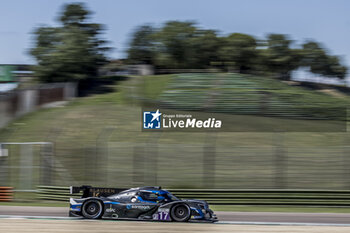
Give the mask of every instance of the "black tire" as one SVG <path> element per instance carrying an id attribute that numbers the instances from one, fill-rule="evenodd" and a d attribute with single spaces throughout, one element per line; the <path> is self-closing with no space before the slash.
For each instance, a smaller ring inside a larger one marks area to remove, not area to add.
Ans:
<path id="1" fill-rule="evenodd" d="M 171 211 L 170 215 L 172 220 L 178 222 L 185 222 L 189 220 L 191 216 L 191 212 L 189 206 L 185 204 L 176 204 L 178 205 L 174 205 L 171 209 Z"/>
<path id="2" fill-rule="evenodd" d="M 85 218 L 92 219 L 98 219 L 102 217 L 103 213 L 103 207 L 101 202 L 97 200 L 93 199 L 85 201 L 82 207 L 82 214 Z"/>

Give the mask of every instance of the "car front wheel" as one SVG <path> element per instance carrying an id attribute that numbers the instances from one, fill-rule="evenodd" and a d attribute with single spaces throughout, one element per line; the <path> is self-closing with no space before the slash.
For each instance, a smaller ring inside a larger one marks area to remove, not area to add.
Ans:
<path id="1" fill-rule="evenodd" d="M 174 206 L 173 206 L 171 210 L 171 216 L 172 220 L 179 222 L 185 222 L 189 220 L 191 216 L 191 212 L 189 206 L 185 204 L 178 204 Z"/>

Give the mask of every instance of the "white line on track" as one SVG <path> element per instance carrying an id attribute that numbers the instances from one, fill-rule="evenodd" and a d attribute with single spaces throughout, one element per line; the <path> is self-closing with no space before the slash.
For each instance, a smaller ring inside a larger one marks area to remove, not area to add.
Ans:
<path id="1" fill-rule="evenodd" d="M 341 226 L 350 227 L 350 223 L 348 224 L 342 224 L 324 223 L 306 223 L 288 222 L 257 222 L 239 221 L 220 221 L 215 223 L 216 224 L 222 224 L 241 225 L 267 225 L 286 226 Z"/>
<path id="2" fill-rule="evenodd" d="M 259 222 L 239 221 L 220 221 L 213 223 L 216 224 L 220 224 L 241 225 L 260 225 L 281 226 L 333 226 L 350 227 L 350 223 L 348 224 L 344 224 L 322 223 L 307 223 L 285 222 Z M 29 216 L 7 215 L 0 215 L 0 219 L 14 219 L 12 220 L 21 219 L 33 219 L 54 220 L 74 220 L 95 221 L 100 221 L 98 220 L 93 220 L 85 219 L 81 217 L 65 217 L 43 216 Z M 123 221 L 121 220 L 114 220 L 117 221 Z"/>
<path id="3" fill-rule="evenodd" d="M 10 215 L 0 215 L 0 219 L 42 219 L 59 220 L 83 220 L 83 218 L 79 217 L 64 217 L 46 216 L 28 216 Z"/>

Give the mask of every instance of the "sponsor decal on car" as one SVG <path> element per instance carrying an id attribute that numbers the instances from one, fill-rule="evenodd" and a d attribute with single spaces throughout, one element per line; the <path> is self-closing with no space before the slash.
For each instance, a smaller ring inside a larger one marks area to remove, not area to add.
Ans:
<path id="1" fill-rule="evenodd" d="M 136 209 L 147 210 L 151 208 L 150 206 L 144 205 L 126 205 L 126 207 L 128 210 L 132 209 Z"/>
<path id="2" fill-rule="evenodd" d="M 142 205 L 133 205 L 132 204 L 131 209 L 136 209 L 147 210 L 151 208 L 150 206 Z"/>
<path id="3" fill-rule="evenodd" d="M 165 209 L 159 208 L 157 213 L 153 214 L 152 218 L 154 219 L 152 220 L 164 220 L 162 221 L 170 220 L 169 209 Z"/>
<path id="4" fill-rule="evenodd" d="M 106 209 L 106 212 L 109 213 L 115 213 L 116 211 L 116 210 L 112 208 L 110 208 Z"/>

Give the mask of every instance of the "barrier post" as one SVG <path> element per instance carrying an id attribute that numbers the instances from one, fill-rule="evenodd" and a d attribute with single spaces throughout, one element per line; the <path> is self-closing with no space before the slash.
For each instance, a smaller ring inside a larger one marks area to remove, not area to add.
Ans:
<path id="1" fill-rule="evenodd" d="M 11 187 L 0 187 L 0 202 L 5 202 L 12 201 L 13 199 L 13 188 Z"/>

